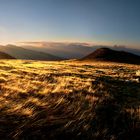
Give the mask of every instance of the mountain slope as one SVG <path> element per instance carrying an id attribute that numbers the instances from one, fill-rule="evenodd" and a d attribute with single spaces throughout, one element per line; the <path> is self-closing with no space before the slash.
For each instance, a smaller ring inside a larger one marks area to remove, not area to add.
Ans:
<path id="1" fill-rule="evenodd" d="M 81 59 L 82 60 L 88 60 L 103 61 L 118 62 L 123 63 L 138 64 L 140 64 L 140 56 L 127 52 L 123 51 L 117 51 L 107 48 L 102 48 L 98 49 L 92 53 Z"/>
<path id="2" fill-rule="evenodd" d="M 128 48 L 124 46 L 115 46 L 111 48 L 114 50 L 120 51 L 124 51 L 132 53 L 140 56 L 140 49 L 136 48 L 138 49 L 134 48 Z"/>
<path id="3" fill-rule="evenodd" d="M 12 45 L 8 45 L 6 46 L 0 46 L 0 50 L 5 53 L 6 53 L 18 59 L 23 59 L 38 60 L 61 60 L 61 58 L 47 53 L 39 52 L 27 49 L 26 49 Z"/>
<path id="4" fill-rule="evenodd" d="M 15 59 L 15 58 L 3 52 L 0 52 L 0 59 Z"/>

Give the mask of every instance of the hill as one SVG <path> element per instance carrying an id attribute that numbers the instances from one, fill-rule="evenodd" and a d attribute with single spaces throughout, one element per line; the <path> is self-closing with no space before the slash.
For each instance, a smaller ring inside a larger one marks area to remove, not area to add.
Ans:
<path id="1" fill-rule="evenodd" d="M 49 61 L 54 60 L 62 60 L 62 58 L 46 53 L 41 52 L 27 49 L 20 47 L 19 47 L 12 45 L 8 45 L 6 46 L 0 46 L 0 51 L 1 51 L 8 54 L 17 59 L 21 59 L 36 60 L 45 60 Z"/>
<path id="2" fill-rule="evenodd" d="M 94 51 L 94 52 L 81 59 L 81 60 L 96 61 L 105 61 L 114 62 L 125 63 L 136 64 L 140 64 L 140 56 L 127 52 L 123 51 L 119 51 L 113 50 L 109 48 L 101 48 Z"/>
<path id="3" fill-rule="evenodd" d="M 3 52 L 0 52 L 0 59 L 15 59 L 15 58 Z"/>

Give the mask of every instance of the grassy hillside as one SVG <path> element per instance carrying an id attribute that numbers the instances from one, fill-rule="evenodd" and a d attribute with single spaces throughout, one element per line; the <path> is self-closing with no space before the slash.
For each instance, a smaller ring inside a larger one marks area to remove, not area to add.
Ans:
<path id="1" fill-rule="evenodd" d="M 123 64 L 107 63 L 82 63 L 66 61 L 58 62 L 50 62 L 10 60 L 0 60 L 0 127 L 0 139 L 21 139 L 29 139 L 54 140 L 70 139 L 68 140 L 76 139 L 89 140 L 93 139 L 98 140 L 125 140 L 123 139 L 132 140 L 140 139 L 140 90 L 139 73 L 140 66 Z"/>

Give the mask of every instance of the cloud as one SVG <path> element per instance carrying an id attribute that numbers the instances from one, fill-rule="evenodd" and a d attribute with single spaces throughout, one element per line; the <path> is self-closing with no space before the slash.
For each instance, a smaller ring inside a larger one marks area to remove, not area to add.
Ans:
<path id="1" fill-rule="evenodd" d="M 94 44 L 83 42 L 60 42 L 50 41 L 52 42 L 48 41 L 49 42 L 43 41 L 38 42 L 40 41 L 36 42 L 38 41 L 26 41 L 28 42 L 24 41 L 26 42 L 18 42 L 18 44 L 22 45 L 26 45 L 39 47 L 48 46 L 55 46 L 60 45 L 64 46 L 65 45 L 75 45 L 79 46 L 77 45 L 81 46 L 79 45 L 87 46 L 91 46 Z"/>

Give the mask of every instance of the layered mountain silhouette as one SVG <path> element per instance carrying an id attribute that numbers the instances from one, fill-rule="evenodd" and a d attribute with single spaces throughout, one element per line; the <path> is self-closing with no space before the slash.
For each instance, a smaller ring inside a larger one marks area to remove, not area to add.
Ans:
<path id="1" fill-rule="evenodd" d="M 17 59 L 22 59 L 37 60 L 45 60 L 50 61 L 54 60 L 52 61 L 57 60 L 62 60 L 62 58 L 58 57 L 57 56 L 46 53 L 41 52 L 27 49 L 20 47 L 19 47 L 12 45 L 8 45 L 6 46 L 0 46 L 0 51 L 8 54 L 13 57 Z"/>
<path id="2" fill-rule="evenodd" d="M 91 52 L 95 50 L 97 48 L 95 47 L 93 48 L 88 45 L 90 44 L 82 43 L 69 43 L 61 42 L 63 43 L 59 42 L 29 42 L 25 43 L 25 44 L 20 47 L 22 47 L 26 49 L 35 50 L 33 51 L 38 51 L 51 54 L 55 54 L 57 56 L 68 59 L 76 59 L 81 58 L 87 55 Z"/>
<path id="3" fill-rule="evenodd" d="M 69 59 L 76 59 L 87 60 L 106 61 L 119 62 L 126 63 L 139 64 L 140 58 L 140 50 L 136 49 L 132 49 L 125 47 L 117 46 L 112 47 L 104 46 L 90 46 L 89 44 L 83 43 L 65 43 L 43 42 L 45 43 L 39 42 L 30 42 L 34 44 L 30 44 L 29 42 L 29 46 L 27 45 L 20 46 L 12 45 L 0 46 L 0 52 L 6 53 L 8 55 L 14 58 L 19 59 L 41 60 L 51 61 Z"/>
<path id="4" fill-rule="evenodd" d="M 124 51 L 132 53 L 138 55 L 140 55 L 140 50 L 135 48 L 129 48 L 126 46 L 119 46 L 117 45 L 113 46 L 99 45 L 95 45 L 88 43 L 80 43 L 72 42 L 74 43 L 60 42 L 21 42 L 21 44 L 19 44 L 19 47 L 23 47 L 23 48 L 32 50 L 42 52 L 51 54 L 55 54 L 55 55 L 63 58 L 72 59 L 79 59 L 84 57 L 85 56 L 86 56 L 97 49 L 102 48 L 108 48 L 119 51 Z"/>
<path id="5" fill-rule="evenodd" d="M 5 53 L 1 52 L 0 53 L 0 59 L 15 59 L 15 58 Z"/>
<path id="6" fill-rule="evenodd" d="M 105 61 L 114 62 L 125 63 L 136 64 L 140 64 L 140 56 L 127 52 L 123 51 L 119 51 L 113 50 L 109 48 L 101 48 L 94 51 L 94 52 L 81 59 L 81 60 L 96 61 Z"/>

